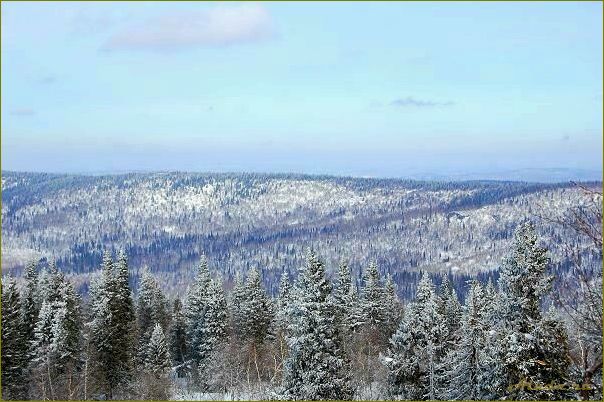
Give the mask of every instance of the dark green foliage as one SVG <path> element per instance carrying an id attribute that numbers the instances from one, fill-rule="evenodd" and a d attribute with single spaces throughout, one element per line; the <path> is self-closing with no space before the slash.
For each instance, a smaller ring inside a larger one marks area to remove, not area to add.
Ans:
<path id="1" fill-rule="evenodd" d="M 569 364 L 568 349 L 565 331 L 552 314 L 544 316 L 541 310 L 541 302 L 550 288 L 552 278 L 546 274 L 549 261 L 546 249 L 539 247 L 537 238 L 533 225 L 527 222 L 517 228 L 509 257 L 503 261 L 499 283 L 500 291 L 496 300 L 494 319 L 494 330 L 488 340 L 488 346 L 492 361 L 490 372 L 494 379 L 491 385 L 491 395 L 502 396 L 511 399 L 557 399 L 569 396 L 563 392 L 547 389 L 537 391 L 515 386 L 520 383 L 527 383 L 539 387 L 550 383 L 563 384 L 568 380 L 567 372 Z"/>
<path id="2" fill-rule="evenodd" d="M 182 304 L 180 299 L 175 299 L 172 312 L 172 319 L 169 332 L 169 349 L 172 360 L 176 366 L 184 363 L 187 356 L 186 333 L 186 324 L 182 309 Z"/>
<path id="3" fill-rule="evenodd" d="M 197 276 L 188 293 L 185 313 L 187 328 L 187 345 L 188 359 L 192 360 L 200 378 L 200 385 L 206 386 L 210 361 L 212 355 L 220 344 L 225 341 L 227 318 L 227 304 L 222 285 L 217 281 L 212 281 L 206 259 L 202 258 L 199 264 Z"/>
<path id="4" fill-rule="evenodd" d="M 21 301 L 19 292 L 13 279 L 2 280 L 2 329 L 1 358 L 2 368 L 1 372 L 2 388 L 2 399 L 25 399 L 27 396 L 27 389 L 28 379 L 25 370 L 27 347 L 23 323 L 21 317 Z"/>
<path id="5" fill-rule="evenodd" d="M 28 352 L 27 356 L 28 364 L 32 357 L 33 353 L 34 332 L 40 308 L 40 305 L 38 301 L 38 274 L 36 270 L 37 264 L 36 260 L 27 264 L 25 274 L 25 285 L 23 290 L 22 307 L 23 325 L 24 337 L 26 341 Z"/>
<path id="6" fill-rule="evenodd" d="M 262 285 L 260 275 L 257 270 L 252 270 L 249 274 L 246 282 L 241 292 L 237 292 L 232 296 L 238 300 L 235 301 L 236 310 L 235 314 L 236 320 L 234 324 L 236 329 L 235 331 L 243 341 L 250 341 L 256 345 L 262 344 L 268 333 L 273 317 L 273 306 Z"/>
<path id="7" fill-rule="evenodd" d="M 109 253 L 105 253 L 100 278 L 91 288 L 92 319 L 90 340 L 93 347 L 93 353 L 94 367 L 96 371 L 98 391 L 111 399 L 118 394 L 125 392 L 124 387 L 132 377 L 135 327 L 134 314 L 131 293 L 128 281 L 128 267 L 125 255 L 121 254 L 118 258 L 118 264 L 115 266 Z"/>
<path id="8" fill-rule="evenodd" d="M 287 399 L 327 400 L 332 399 L 341 400 L 352 399 L 354 393 L 350 382 L 349 363 L 344 356 L 338 327 L 334 315 L 334 309 L 331 299 L 331 285 L 326 278 L 324 265 L 313 252 L 309 252 L 306 265 L 300 273 L 290 306 L 289 318 L 290 322 L 288 333 L 289 355 L 285 362 L 285 369 L 282 382 L 283 396 Z"/>
<path id="9" fill-rule="evenodd" d="M 158 324 L 162 327 L 162 331 L 167 330 L 169 319 L 167 301 L 158 283 L 152 274 L 144 268 L 140 282 L 136 310 L 136 319 L 138 327 L 138 350 L 137 357 L 140 364 L 146 362 L 149 340 L 156 324 Z"/>

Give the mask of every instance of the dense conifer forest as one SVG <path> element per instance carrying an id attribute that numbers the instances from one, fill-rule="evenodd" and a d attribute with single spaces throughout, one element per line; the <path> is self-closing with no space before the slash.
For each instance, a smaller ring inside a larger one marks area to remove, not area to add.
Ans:
<path id="1" fill-rule="evenodd" d="M 137 174 L 118 176 L 70 176 L 10 172 L 3 176 L 2 381 L 3 399 L 414 399 L 601 399 L 602 349 L 602 197 L 599 183 L 542 184 L 513 182 L 471 182 L 445 183 L 287 175 Z"/>
<path id="2" fill-rule="evenodd" d="M 88 295 L 83 299 L 54 261 L 41 268 L 36 261 L 28 264 L 20 287 L 12 276 L 2 281 L 2 393 L 4 399 L 285 399 L 289 400 L 358 399 L 601 399 L 601 320 L 601 297 L 594 297 L 601 287 L 601 275 L 591 275 L 581 287 L 582 295 L 571 304 L 549 297 L 552 283 L 549 252 L 540 246 L 533 223 L 518 224 L 510 248 L 501 263 L 497 282 L 471 280 L 462 299 L 446 278 L 437 287 L 428 273 L 423 273 L 411 301 L 402 304 L 391 276 L 382 277 L 375 262 L 364 269 L 361 289 L 355 287 L 350 268 L 342 261 L 333 279 L 328 278 L 324 261 L 310 249 L 295 279 L 283 276 L 276 297 L 269 296 L 257 269 L 237 276 L 231 289 L 225 292 L 225 279 L 202 257 L 184 298 L 169 299 L 162 290 L 163 284 L 147 270 L 142 271 L 135 297 L 130 280 L 132 273 L 126 253 L 104 252 L 100 274 L 92 280 Z"/>
<path id="3" fill-rule="evenodd" d="M 483 282 L 497 279 L 497 268 L 508 250 L 516 224 L 527 219 L 534 221 L 540 237 L 551 253 L 552 269 L 557 277 L 563 278 L 574 264 L 570 246 L 581 250 L 583 260 L 599 267 L 599 255 L 586 246 L 585 239 L 555 222 L 574 209 L 592 202 L 577 185 L 570 183 L 549 184 L 493 181 L 445 182 L 276 174 L 147 173 L 98 176 L 2 172 L 2 264 L 4 271 L 20 277 L 27 261 L 40 258 L 45 266 L 53 259 L 60 271 L 69 275 L 78 293 L 87 294 L 92 277 L 98 274 L 105 249 L 115 253 L 122 250 L 128 255 L 132 269 L 131 284 L 135 290 L 146 266 L 157 277 L 169 297 L 183 296 L 194 275 L 192 268 L 203 254 L 231 288 L 238 274 L 244 276 L 252 269 L 258 269 L 269 296 L 277 296 L 282 275 L 294 278 L 306 259 L 305 250 L 311 247 L 325 260 L 328 277 L 334 277 L 342 258 L 349 264 L 355 288 L 361 286 L 363 271 L 374 261 L 383 277 L 392 276 L 399 296 L 406 301 L 413 299 L 422 272 L 429 272 L 438 286 L 448 276 L 461 298 L 467 291 L 468 281 L 477 277 Z M 601 183 L 583 183 L 590 189 L 598 188 Z"/>

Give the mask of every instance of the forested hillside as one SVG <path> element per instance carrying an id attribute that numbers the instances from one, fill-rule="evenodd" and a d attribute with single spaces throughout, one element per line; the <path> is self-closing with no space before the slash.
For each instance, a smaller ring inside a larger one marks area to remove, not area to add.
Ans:
<path id="1" fill-rule="evenodd" d="M 4 272 L 13 269 L 16 276 L 31 258 L 54 259 L 61 270 L 69 274 L 79 292 L 87 293 L 91 272 L 97 272 L 105 249 L 126 251 L 135 270 L 132 280 L 135 288 L 142 268 L 146 266 L 164 283 L 170 295 L 183 294 L 185 286 L 193 277 L 192 267 L 202 254 L 232 283 L 238 273 L 244 275 L 252 269 L 259 269 L 270 295 L 275 295 L 282 275 L 296 276 L 298 267 L 304 263 L 304 249 L 311 247 L 324 258 L 330 277 L 343 258 L 351 267 L 356 287 L 360 284 L 362 267 L 375 261 L 382 275 L 391 275 L 399 287 L 399 297 L 412 298 L 421 271 L 450 276 L 459 292 L 467 279 L 479 275 L 483 280 L 494 275 L 517 224 L 528 218 L 536 222 L 539 233 L 551 252 L 555 268 L 564 271 L 569 267 L 569 254 L 560 246 L 569 242 L 575 244 L 583 240 L 550 221 L 584 202 L 581 190 L 570 184 L 542 184 L 515 182 L 424 182 L 399 180 L 290 175 L 164 173 L 91 176 L 2 172 L 2 264 Z"/>
<path id="2" fill-rule="evenodd" d="M 549 254 L 539 243 L 533 224 L 521 223 L 501 265 L 498 283 L 471 281 L 463 303 L 448 280 L 437 287 L 425 272 L 410 303 L 401 304 L 391 277 L 382 278 L 375 263 L 365 268 L 360 291 L 355 288 L 348 265 L 341 264 L 333 281 L 327 278 L 325 264 L 317 254 L 309 250 L 294 282 L 283 276 L 277 297 L 269 297 L 258 270 L 252 269 L 244 278 L 238 275 L 232 290 L 224 291 L 224 279 L 202 258 L 184 299 L 169 300 L 162 289 L 165 285 L 144 270 L 136 298 L 129 284 L 130 267 L 126 254 L 104 253 L 100 274 L 92 281 L 88 301 L 82 301 L 65 275 L 52 262 L 49 268 L 28 264 L 23 286 L 18 287 L 12 277 L 2 281 L 2 398 L 7 399 L 270 399 L 305 400 L 394 399 L 428 400 L 469 399 L 601 399 L 601 275 L 581 276 L 587 272 L 579 263 L 575 269 L 583 281 L 571 303 L 557 297 L 546 303 L 552 285 Z"/>
<path id="3" fill-rule="evenodd" d="M 8 399 L 601 399 L 602 347 L 602 195 L 597 183 L 549 185 L 505 182 L 443 183 L 299 176 L 152 174 L 97 177 L 10 173 L 3 176 L 2 397 Z"/>

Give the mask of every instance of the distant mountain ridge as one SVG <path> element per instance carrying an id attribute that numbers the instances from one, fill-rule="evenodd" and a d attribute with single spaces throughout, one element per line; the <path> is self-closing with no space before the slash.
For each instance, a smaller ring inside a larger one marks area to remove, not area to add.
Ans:
<path id="1" fill-rule="evenodd" d="M 535 182 L 546 183 L 558 183 L 576 181 L 602 181 L 602 170 L 559 168 L 533 168 L 531 169 L 500 170 L 498 171 L 475 173 L 460 173 L 415 175 L 414 178 L 422 180 L 451 180 L 455 181 L 474 180 L 494 180 Z"/>
<path id="2" fill-rule="evenodd" d="M 28 172 L 8 170 L 3 170 L 3 174 L 17 174 L 21 173 L 42 174 L 65 176 L 118 176 L 134 174 L 169 174 L 173 173 L 182 174 L 217 175 L 255 175 L 281 177 L 331 178 L 390 180 L 444 181 L 514 181 L 540 183 L 557 183 L 602 181 L 603 175 L 603 170 L 553 167 L 554 168 L 530 168 L 469 172 L 465 171 L 437 172 L 413 172 L 396 176 L 390 176 L 359 174 L 344 174 L 328 173 L 324 174 L 289 172 L 267 172 L 259 171 L 249 172 L 166 170 L 141 170 L 82 172 Z"/>
<path id="3" fill-rule="evenodd" d="M 534 220 L 548 245 L 556 254 L 559 240 L 566 235 L 539 216 L 553 217 L 580 201 L 581 191 L 569 183 L 535 183 L 483 180 L 447 182 L 286 174 L 234 173 L 134 173 L 102 176 L 9 172 L 2 173 L 2 270 L 19 270 L 31 257 L 55 258 L 62 269 L 74 276 L 82 291 L 86 291 L 89 278 L 99 267 L 103 250 L 125 249 L 137 270 L 146 265 L 176 292 L 183 291 L 201 254 L 206 254 L 214 270 L 229 279 L 256 266 L 260 269 L 268 289 L 274 291 L 282 274 L 294 276 L 304 260 L 305 249 L 312 246 L 326 261 L 331 272 L 343 258 L 348 261 L 360 280 L 360 270 L 373 260 L 377 262 L 383 274 L 392 274 L 403 295 L 412 293 L 419 270 L 468 277 L 487 274 L 496 268 L 516 225 L 526 219 Z M 601 188 L 601 181 L 589 184 Z M 560 253 L 555 260 L 564 263 Z"/>

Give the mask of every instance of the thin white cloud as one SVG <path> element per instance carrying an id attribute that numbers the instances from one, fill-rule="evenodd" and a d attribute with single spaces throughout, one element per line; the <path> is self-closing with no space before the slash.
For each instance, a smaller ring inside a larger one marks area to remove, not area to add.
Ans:
<path id="1" fill-rule="evenodd" d="M 407 96 L 409 97 L 396 99 L 391 102 L 391 106 L 400 107 L 419 107 L 417 108 L 426 107 L 440 107 L 451 106 L 455 103 L 451 101 L 443 101 L 425 100 L 414 98 L 415 97 Z"/>
<path id="2" fill-rule="evenodd" d="M 218 7 L 199 12 L 177 13 L 168 14 L 139 25 L 130 27 L 118 32 L 109 39 L 104 46 L 103 50 L 132 50 L 165 51 L 180 50 L 201 47 L 217 47 L 264 41 L 274 36 L 274 29 L 270 14 L 262 5 L 254 4 L 245 4 L 240 6 Z"/>

